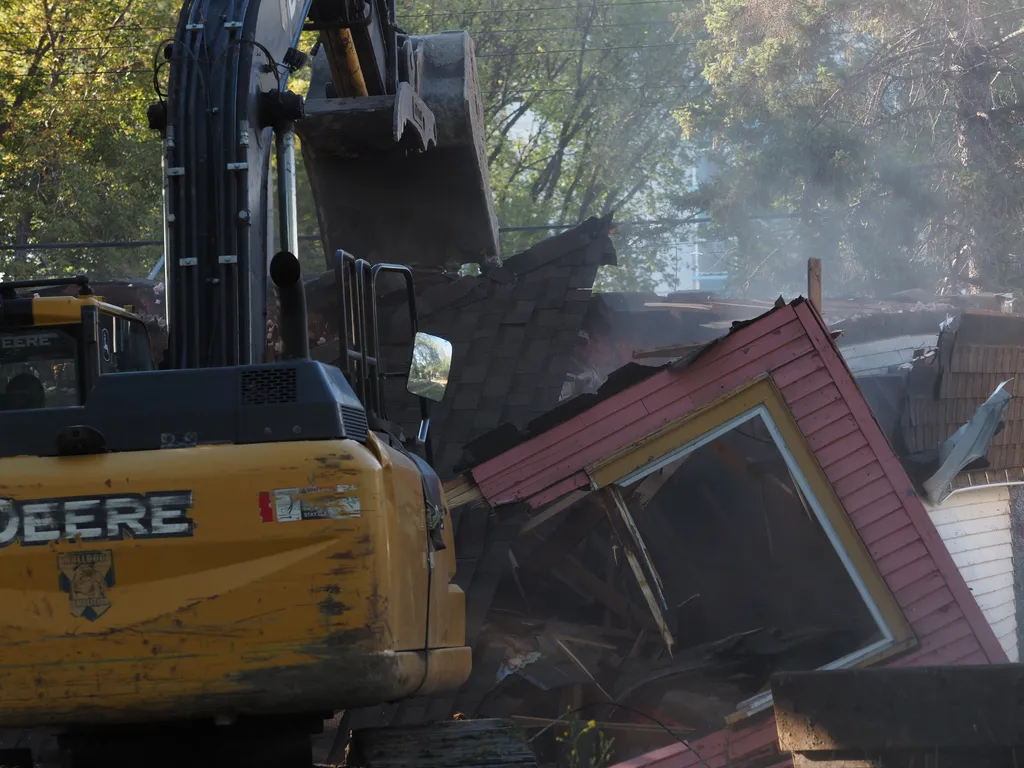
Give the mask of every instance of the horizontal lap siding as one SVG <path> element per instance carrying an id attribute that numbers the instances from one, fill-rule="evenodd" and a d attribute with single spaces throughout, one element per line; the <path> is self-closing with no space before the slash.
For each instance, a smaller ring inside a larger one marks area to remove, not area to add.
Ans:
<path id="1" fill-rule="evenodd" d="M 1010 529 L 1010 496 L 1007 488 L 983 488 L 953 494 L 942 505 L 928 509 L 929 516 L 971 591 L 981 606 L 986 619 L 1010 660 L 1018 661 Z"/>

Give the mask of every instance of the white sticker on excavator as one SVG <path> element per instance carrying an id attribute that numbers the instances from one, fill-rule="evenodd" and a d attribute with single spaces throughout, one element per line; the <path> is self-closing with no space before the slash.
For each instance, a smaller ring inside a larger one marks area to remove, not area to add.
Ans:
<path id="1" fill-rule="evenodd" d="M 335 520 L 358 518 L 362 512 L 358 496 L 354 495 L 355 486 L 340 485 L 339 486 L 284 489 L 276 489 L 269 494 L 273 507 L 273 519 L 277 522 L 292 522 L 306 520 L 328 519 Z"/>

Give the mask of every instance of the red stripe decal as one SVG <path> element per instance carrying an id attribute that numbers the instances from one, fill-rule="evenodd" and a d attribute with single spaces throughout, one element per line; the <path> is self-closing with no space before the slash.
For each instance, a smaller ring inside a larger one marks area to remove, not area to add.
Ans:
<path id="1" fill-rule="evenodd" d="M 274 518 L 269 492 L 259 492 L 259 501 L 261 521 L 265 523 L 273 522 Z"/>

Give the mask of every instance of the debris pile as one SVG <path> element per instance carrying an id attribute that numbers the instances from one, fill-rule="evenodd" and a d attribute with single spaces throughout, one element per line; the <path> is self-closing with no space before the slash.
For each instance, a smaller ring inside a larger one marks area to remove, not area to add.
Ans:
<path id="1" fill-rule="evenodd" d="M 628 484 L 591 492 L 577 491 L 525 520 L 508 553 L 509 564 L 499 582 L 476 649 L 495 669 L 478 716 L 511 716 L 526 728 L 543 728 L 571 709 L 615 739 L 619 759 L 680 739 L 697 738 L 765 708 L 770 676 L 774 671 L 815 669 L 879 641 L 880 631 L 763 421 L 755 416 L 694 450 L 662 461 L 660 467 Z M 551 737 L 537 746 L 556 749 Z"/>

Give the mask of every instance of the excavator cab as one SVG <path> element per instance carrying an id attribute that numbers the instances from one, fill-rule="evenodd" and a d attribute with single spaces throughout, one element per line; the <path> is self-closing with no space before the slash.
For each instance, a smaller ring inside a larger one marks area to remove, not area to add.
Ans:
<path id="1" fill-rule="evenodd" d="M 108 373 L 151 370 L 153 366 L 149 336 L 143 321 L 126 309 L 107 303 L 91 292 L 86 276 L 66 278 L 0 282 L 0 411 L 68 407 L 83 404 L 99 376 Z M 52 292 L 74 285 L 79 287 L 78 296 L 57 295 Z"/>

